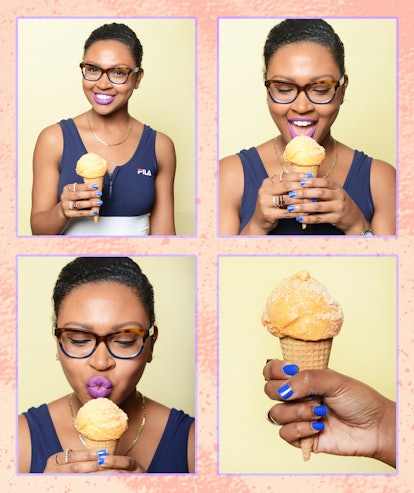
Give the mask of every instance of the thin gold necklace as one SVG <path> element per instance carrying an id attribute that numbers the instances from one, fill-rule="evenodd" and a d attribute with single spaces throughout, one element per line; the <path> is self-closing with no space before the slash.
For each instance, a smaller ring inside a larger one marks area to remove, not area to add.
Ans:
<path id="1" fill-rule="evenodd" d="M 120 145 L 126 141 L 129 137 L 131 135 L 132 127 L 132 119 L 130 115 L 129 116 L 129 129 L 127 134 L 120 142 L 116 143 L 110 144 L 106 142 L 97 135 L 93 129 L 92 126 L 90 118 L 89 111 L 87 113 L 87 118 L 89 127 L 94 137 L 101 143 L 106 146 L 116 146 Z"/>
<path id="2" fill-rule="evenodd" d="M 126 451 L 125 451 L 123 455 L 126 456 L 133 447 L 135 446 L 139 439 L 146 422 L 146 412 L 145 397 L 140 392 L 136 392 L 138 396 L 141 396 L 142 406 L 142 414 L 143 414 L 142 418 L 141 423 L 137 431 L 137 433 L 133 441 Z M 71 413 L 72 421 L 74 427 L 82 444 L 86 447 L 86 444 L 82 436 L 78 431 L 75 424 L 75 419 L 73 407 L 72 402 L 72 396 L 74 395 L 73 393 L 69 395 L 69 405 Z"/>
<path id="3" fill-rule="evenodd" d="M 331 135 L 331 138 L 334 144 L 334 154 L 335 152 L 334 160 L 330 167 L 328 171 L 323 177 L 324 178 L 328 178 L 331 173 L 335 167 L 337 163 L 337 150 L 336 141 Z M 280 165 L 285 173 L 289 173 L 289 171 L 286 167 L 283 161 L 280 157 L 277 146 L 277 142 L 278 136 L 274 138 L 274 147 L 276 154 L 277 160 Z"/>

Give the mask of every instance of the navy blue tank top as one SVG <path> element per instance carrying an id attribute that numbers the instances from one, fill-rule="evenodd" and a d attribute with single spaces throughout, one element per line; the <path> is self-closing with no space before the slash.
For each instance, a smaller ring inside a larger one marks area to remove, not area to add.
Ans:
<path id="1" fill-rule="evenodd" d="M 264 179 L 268 178 L 268 175 L 256 148 L 253 147 L 248 150 L 243 150 L 238 154 L 242 163 L 244 175 L 244 188 L 240 211 L 240 230 L 241 232 L 253 215 L 255 209 L 259 189 Z M 374 212 L 374 208 L 370 185 L 370 175 L 372 159 L 359 151 L 354 151 L 354 157 L 343 187 L 359 208 L 368 222 L 370 223 Z M 309 225 L 303 230 L 301 223 L 292 218 L 279 220 L 277 227 L 268 233 L 270 235 L 345 235 L 342 231 L 334 226 L 326 223 Z"/>
<path id="2" fill-rule="evenodd" d="M 156 132 L 148 126 L 144 125 L 143 133 L 132 158 L 126 163 L 115 167 L 113 174 L 105 173 L 102 198 L 103 204 L 100 209 L 100 216 L 138 216 L 149 213 L 154 205 L 155 197 L 155 179 L 158 167 L 155 152 L 155 142 Z M 63 152 L 59 170 L 60 174 L 58 189 L 58 197 L 60 197 L 64 186 L 71 183 L 82 183 L 83 179 L 75 171 L 77 160 L 87 152 L 73 119 L 59 121 L 63 133 L 64 143 Z"/>
<path id="3" fill-rule="evenodd" d="M 194 419 L 183 412 L 175 409 L 171 409 L 169 418 L 162 436 L 153 458 L 147 472 L 150 473 L 188 473 L 188 456 L 187 451 L 189 430 Z M 32 407 L 27 412 L 23 413 L 27 420 L 30 430 L 32 451 L 31 466 L 30 473 L 43 473 L 48 458 L 57 453 L 63 451 L 47 406 L 45 403 L 37 408 Z"/>

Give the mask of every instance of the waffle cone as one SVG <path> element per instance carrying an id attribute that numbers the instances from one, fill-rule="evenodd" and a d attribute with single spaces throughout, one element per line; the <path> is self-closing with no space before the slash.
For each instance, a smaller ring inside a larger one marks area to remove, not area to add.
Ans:
<path id="1" fill-rule="evenodd" d="M 317 177 L 319 168 L 319 165 L 311 165 L 305 166 L 293 164 L 291 164 L 293 172 L 302 173 L 312 173 L 314 177 Z M 306 229 L 307 225 L 306 224 L 302 224 L 302 229 Z"/>
<path id="2" fill-rule="evenodd" d="M 284 360 L 297 364 L 300 370 L 317 369 L 327 369 L 332 345 L 332 338 L 318 341 L 307 341 L 299 340 L 288 337 L 280 338 L 280 343 Z M 306 461 L 310 460 L 311 454 L 313 447 L 313 437 L 308 437 L 300 440 L 303 458 Z"/>
<path id="3" fill-rule="evenodd" d="M 89 439 L 83 435 L 82 434 L 82 438 L 85 445 L 88 449 L 103 450 L 107 450 L 108 454 L 111 455 L 115 455 L 115 452 L 119 441 L 118 439 L 112 440 L 95 440 Z"/>
<path id="4" fill-rule="evenodd" d="M 97 192 L 98 190 L 102 191 L 104 178 L 103 176 L 99 176 L 99 177 L 92 178 L 88 178 L 84 177 L 84 183 L 90 185 L 95 184 L 99 185 L 98 186 Z M 98 215 L 97 215 L 93 217 L 95 223 L 99 222 L 98 221 Z M 96 211 L 95 210 L 99 212 L 99 207 L 92 207 L 92 211 Z"/>

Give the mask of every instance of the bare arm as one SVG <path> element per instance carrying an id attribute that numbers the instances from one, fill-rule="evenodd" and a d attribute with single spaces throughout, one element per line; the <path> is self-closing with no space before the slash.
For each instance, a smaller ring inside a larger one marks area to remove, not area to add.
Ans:
<path id="1" fill-rule="evenodd" d="M 239 235 L 240 225 L 240 219 L 239 214 L 243 191 L 244 183 L 244 178 L 243 171 L 240 159 L 236 154 L 222 159 L 220 162 L 220 189 L 219 198 L 220 220 L 220 235 Z"/>
<path id="2" fill-rule="evenodd" d="M 387 163 L 377 160 L 373 160 L 371 172 L 371 188 L 374 205 L 374 215 L 372 219 L 372 228 L 375 235 L 396 235 L 396 173 L 394 168 Z"/>
<path id="3" fill-rule="evenodd" d="M 31 465 L 31 456 L 32 452 L 31 445 L 31 440 L 29 427 L 26 419 L 23 415 L 19 415 L 18 418 L 18 473 L 29 473 Z"/>
<path id="4" fill-rule="evenodd" d="M 158 172 L 155 181 L 155 203 L 151 212 L 150 219 L 150 235 L 175 235 L 174 212 L 174 182 L 176 166 L 176 158 L 174 145 L 170 138 L 161 133 L 157 133 L 155 145 L 155 149 L 158 165 Z"/>
<path id="5" fill-rule="evenodd" d="M 187 453 L 188 457 L 188 464 L 189 472 L 191 473 L 195 472 L 195 423 L 193 422 L 191 426 L 189 431 L 188 442 L 188 449 Z"/>

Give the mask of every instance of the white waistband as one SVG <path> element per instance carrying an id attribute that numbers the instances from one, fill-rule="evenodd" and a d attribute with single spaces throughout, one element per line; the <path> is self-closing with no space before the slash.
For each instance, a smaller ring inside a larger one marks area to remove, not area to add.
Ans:
<path id="1" fill-rule="evenodd" d="M 71 220 L 61 234 L 63 235 L 80 236 L 146 236 L 149 232 L 149 214 L 138 216 L 105 216 L 99 217 L 98 223 L 95 223 L 92 217 L 83 218 L 79 218 Z"/>

